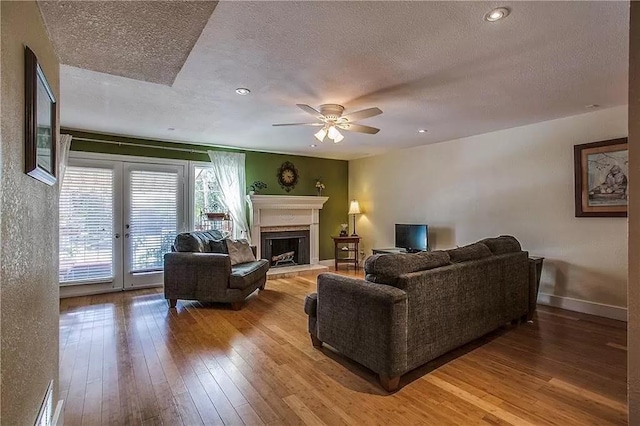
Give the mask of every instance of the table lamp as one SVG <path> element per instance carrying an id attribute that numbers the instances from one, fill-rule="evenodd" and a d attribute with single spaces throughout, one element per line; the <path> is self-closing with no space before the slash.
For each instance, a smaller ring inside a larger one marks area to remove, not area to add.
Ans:
<path id="1" fill-rule="evenodd" d="M 351 200 L 348 215 L 353 215 L 353 231 L 352 236 L 357 236 L 356 229 L 356 220 L 355 215 L 360 214 L 361 214 L 361 212 L 359 204 L 357 200 Z"/>

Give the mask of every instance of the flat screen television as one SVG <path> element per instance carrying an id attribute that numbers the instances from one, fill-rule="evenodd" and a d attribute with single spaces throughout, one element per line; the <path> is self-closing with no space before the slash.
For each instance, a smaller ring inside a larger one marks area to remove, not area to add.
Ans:
<path id="1" fill-rule="evenodd" d="M 428 250 L 428 226 L 423 224 L 395 224 L 395 246 L 398 248 L 402 248 L 409 252 L 416 252 Z"/>

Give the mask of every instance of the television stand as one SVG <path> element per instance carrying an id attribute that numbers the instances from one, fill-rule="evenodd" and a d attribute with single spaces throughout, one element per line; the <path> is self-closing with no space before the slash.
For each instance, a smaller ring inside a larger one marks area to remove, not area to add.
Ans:
<path id="1" fill-rule="evenodd" d="M 395 248 L 383 248 L 375 249 L 377 248 L 372 249 L 373 254 L 397 254 L 418 253 L 423 251 L 421 250 L 415 250 L 415 249 L 410 251 L 406 249 L 394 247 Z"/>

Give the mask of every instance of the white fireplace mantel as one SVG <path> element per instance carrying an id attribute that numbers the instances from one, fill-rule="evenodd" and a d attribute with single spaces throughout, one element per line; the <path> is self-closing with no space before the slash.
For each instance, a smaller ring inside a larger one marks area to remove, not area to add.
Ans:
<path id="1" fill-rule="evenodd" d="M 308 226 L 310 233 L 310 261 L 311 265 L 319 264 L 319 212 L 329 197 L 310 196 L 252 195 L 248 195 L 247 199 L 250 209 L 250 222 L 252 243 L 257 246 L 257 253 L 261 255 L 261 228 L 301 226 Z"/>

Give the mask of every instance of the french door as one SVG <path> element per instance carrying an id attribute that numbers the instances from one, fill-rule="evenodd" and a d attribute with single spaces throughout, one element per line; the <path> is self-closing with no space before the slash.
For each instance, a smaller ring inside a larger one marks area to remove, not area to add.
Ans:
<path id="1" fill-rule="evenodd" d="M 142 164 L 124 163 L 124 215 L 125 219 L 124 230 L 124 288 L 147 286 L 163 283 L 163 274 L 164 254 L 170 251 L 176 235 L 185 229 L 184 176 L 184 166 L 172 165 Z"/>
<path id="2" fill-rule="evenodd" d="M 185 164 L 154 164 L 120 161 L 71 158 L 65 174 L 60 199 L 60 271 L 61 297 L 159 285 L 163 284 L 163 257 L 170 249 L 176 234 L 185 230 Z"/>

